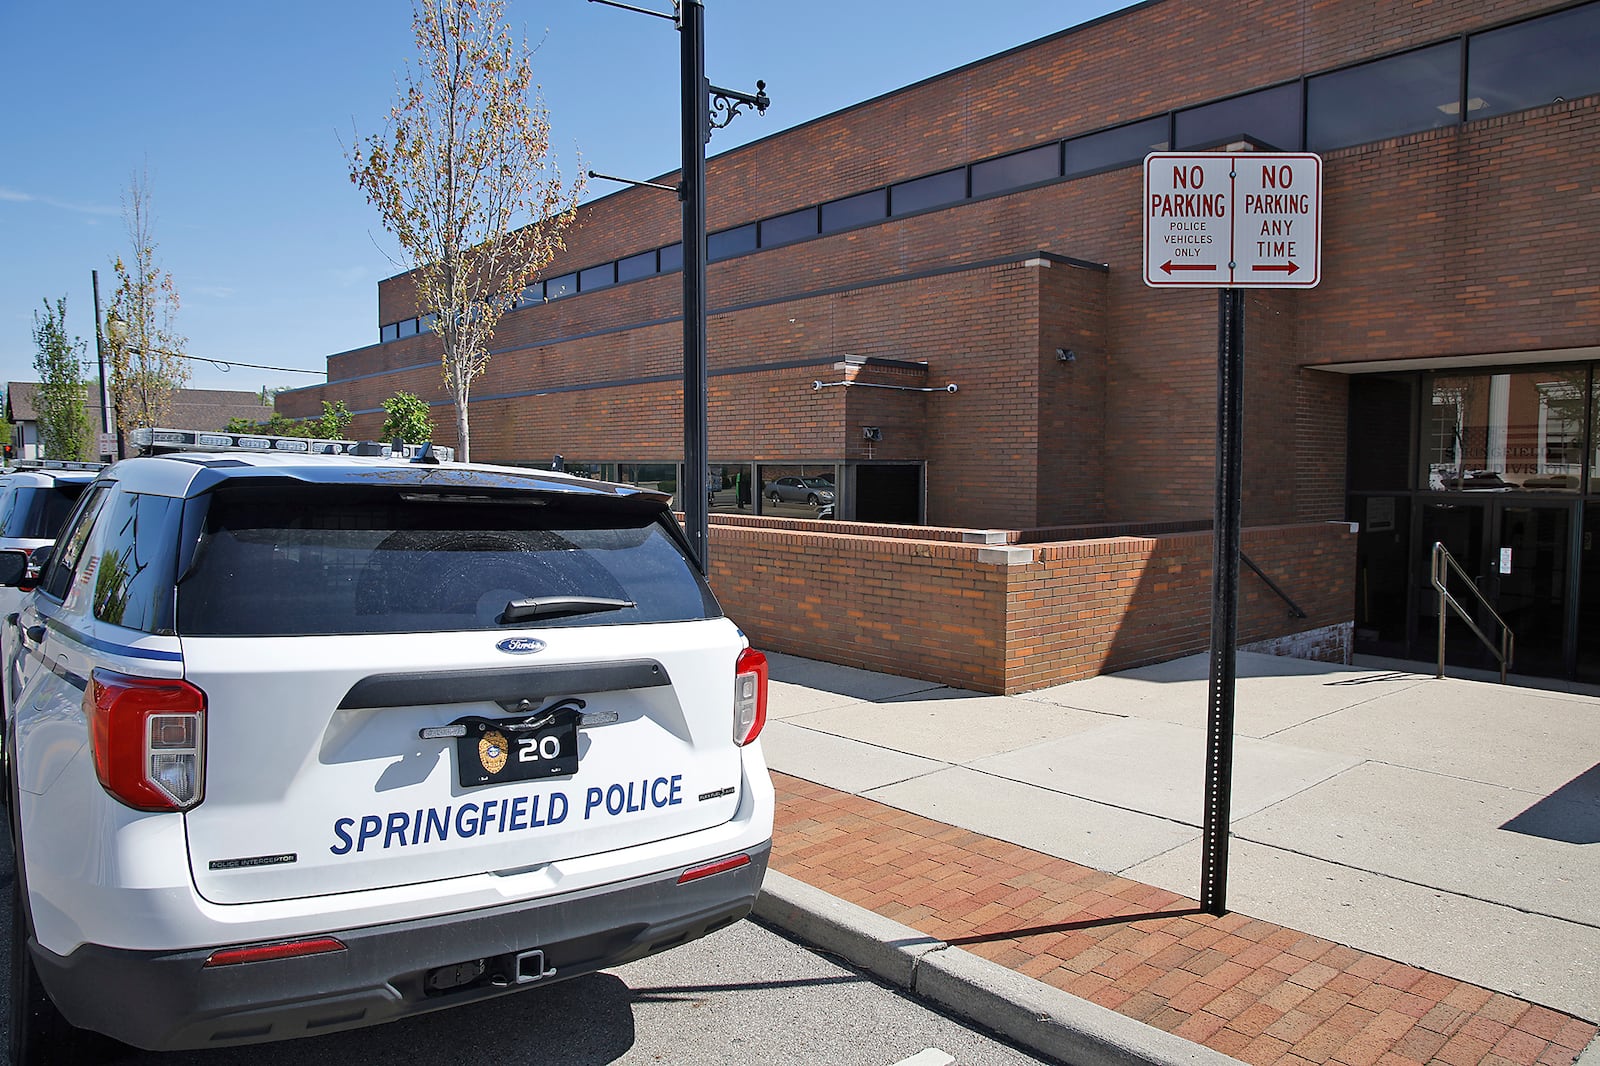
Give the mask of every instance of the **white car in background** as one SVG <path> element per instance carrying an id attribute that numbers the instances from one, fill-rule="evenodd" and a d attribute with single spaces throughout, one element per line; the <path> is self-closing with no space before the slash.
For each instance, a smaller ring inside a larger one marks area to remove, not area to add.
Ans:
<path id="1" fill-rule="evenodd" d="M 36 460 L 22 460 L 0 475 L 0 548 L 20 549 L 28 553 L 53 543 L 55 536 L 73 509 L 78 497 L 105 464 Z M 0 621 L 16 610 L 21 601 L 21 594 L 15 588 L 0 588 Z"/>
<path id="2" fill-rule="evenodd" d="M 16 858 L 11 1011 L 13 1062 L 82 1061 L 101 1035 L 157 1051 L 245 1044 L 342 1030 L 506 994 L 640 958 L 734 923 L 752 910 L 770 854 L 774 793 L 757 739 L 765 719 L 766 660 L 719 609 L 660 493 L 537 470 L 454 464 L 373 445 L 326 457 L 274 438 L 240 438 L 227 446 L 129 459 L 108 469 L 85 491 L 31 593 L 4 632 L 6 777 Z M 22 552 L 0 550 L 0 585 L 27 583 Z M 184 442 L 185 434 L 157 431 L 143 439 Z"/>

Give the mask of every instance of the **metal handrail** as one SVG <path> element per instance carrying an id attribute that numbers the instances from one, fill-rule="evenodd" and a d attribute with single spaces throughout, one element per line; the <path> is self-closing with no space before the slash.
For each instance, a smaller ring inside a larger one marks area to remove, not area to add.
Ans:
<path id="1" fill-rule="evenodd" d="M 1471 575 L 1467 574 L 1441 542 L 1436 542 L 1432 549 L 1430 580 L 1439 597 L 1438 622 L 1438 649 L 1437 678 L 1443 678 L 1444 670 L 1447 615 L 1445 609 L 1447 604 L 1500 662 L 1500 682 L 1505 685 L 1514 650 L 1514 635 L 1509 626 L 1493 607 L 1477 586 Z M 1449 569 L 1453 569 L 1462 578 L 1481 604 L 1502 628 L 1499 651 L 1447 589 Z"/>
<path id="2" fill-rule="evenodd" d="M 1307 613 L 1296 604 L 1294 600 L 1271 579 L 1263 570 L 1242 551 L 1239 551 L 1239 560 L 1260 578 L 1262 582 L 1288 606 L 1290 617 L 1296 619 L 1304 619 L 1308 617 Z"/>

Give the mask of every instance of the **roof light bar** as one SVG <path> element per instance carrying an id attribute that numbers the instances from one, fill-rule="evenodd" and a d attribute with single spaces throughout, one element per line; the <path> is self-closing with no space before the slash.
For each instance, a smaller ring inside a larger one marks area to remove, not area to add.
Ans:
<path id="1" fill-rule="evenodd" d="M 184 430 L 164 428 L 137 428 L 128 435 L 133 447 L 144 454 L 161 454 L 176 451 L 234 451 L 291 453 L 306 455 L 388 455 L 398 458 L 414 459 L 431 455 L 438 460 L 453 461 L 454 449 L 426 444 L 401 444 L 399 452 L 381 442 L 265 435 L 261 434 Z"/>
<path id="2" fill-rule="evenodd" d="M 17 459 L 12 465 L 15 470 L 36 470 L 41 469 L 83 471 L 97 471 L 105 468 L 108 464 L 101 462 L 75 461 L 48 459 Z"/>

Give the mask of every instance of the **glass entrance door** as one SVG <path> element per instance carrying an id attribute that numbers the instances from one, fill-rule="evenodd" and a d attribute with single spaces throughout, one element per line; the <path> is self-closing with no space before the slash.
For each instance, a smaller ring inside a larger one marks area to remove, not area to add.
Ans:
<path id="1" fill-rule="evenodd" d="M 1544 505 L 1496 501 L 1491 518 L 1490 599 L 1515 635 L 1516 644 L 1513 668 L 1519 673 L 1548 676 L 1567 675 L 1567 607 L 1572 570 L 1571 539 L 1575 508 L 1570 504 Z"/>
<path id="2" fill-rule="evenodd" d="M 1574 648 L 1570 646 L 1568 610 L 1572 570 L 1572 532 L 1577 518 L 1573 502 L 1547 503 L 1498 498 L 1479 500 L 1428 501 L 1420 504 L 1418 550 L 1413 571 L 1417 576 L 1413 654 L 1432 661 L 1437 655 L 1438 597 L 1429 580 L 1432 544 L 1442 542 L 1475 586 L 1515 635 L 1514 672 L 1544 676 L 1569 676 Z M 1451 614 L 1446 625 L 1446 662 L 1461 666 L 1497 669 L 1497 662 L 1465 624 Z M 1499 627 L 1464 586 L 1459 574 L 1451 575 L 1450 592 L 1491 640 L 1499 642 Z"/>
<path id="3" fill-rule="evenodd" d="M 1579 681 L 1600 682 L 1600 503 L 1591 502 L 1585 505 L 1583 529 L 1579 554 L 1579 605 L 1574 642 L 1576 646 L 1576 676 Z"/>
<path id="4" fill-rule="evenodd" d="M 1447 586 L 1452 596 L 1492 640 L 1496 636 L 1479 617 L 1477 599 L 1465 585 L 1485 593 L 1485 536 L 1488 501 L 1440 502 L 1421 502 L 1416 547 L 1413 557 L 1412 575 L 1416 606 L 1411 644 L 1414 657 L 1432 662 L 1438 659 L 1439 596 L 1430 583 L 1433 545 L 1441 542 L 1469 580 L 1464 584 L 1461 575 L 1449 570 Z M 1446 607 L 1445 662 L 1460 666 L 1485 667 L 1490 660 L 1478 640 L 1464 622 Z"/>

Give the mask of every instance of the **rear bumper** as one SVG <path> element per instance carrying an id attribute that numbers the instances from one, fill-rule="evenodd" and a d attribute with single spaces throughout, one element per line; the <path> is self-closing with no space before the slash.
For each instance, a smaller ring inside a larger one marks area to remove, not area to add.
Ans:
<path id="1" fill-rule="evenodd" d="M 746 916 L 753 908 L 770 856 L 770 839 L 748 853 L 750 864 L 681 885 L 678 870 L 534 901 L 426 919 L 334 932 L 348 950 L 303 958 L 204 968 L 210 949 L 172 953 L 134 951 L 85 945 L 62 957 L 31 944 L 42 983 L 70 1022 L 148 1050 L 177 1050 L 274 1041 L 350 1029 L 487 998 L 625 963 L 697 938 Z"/>

